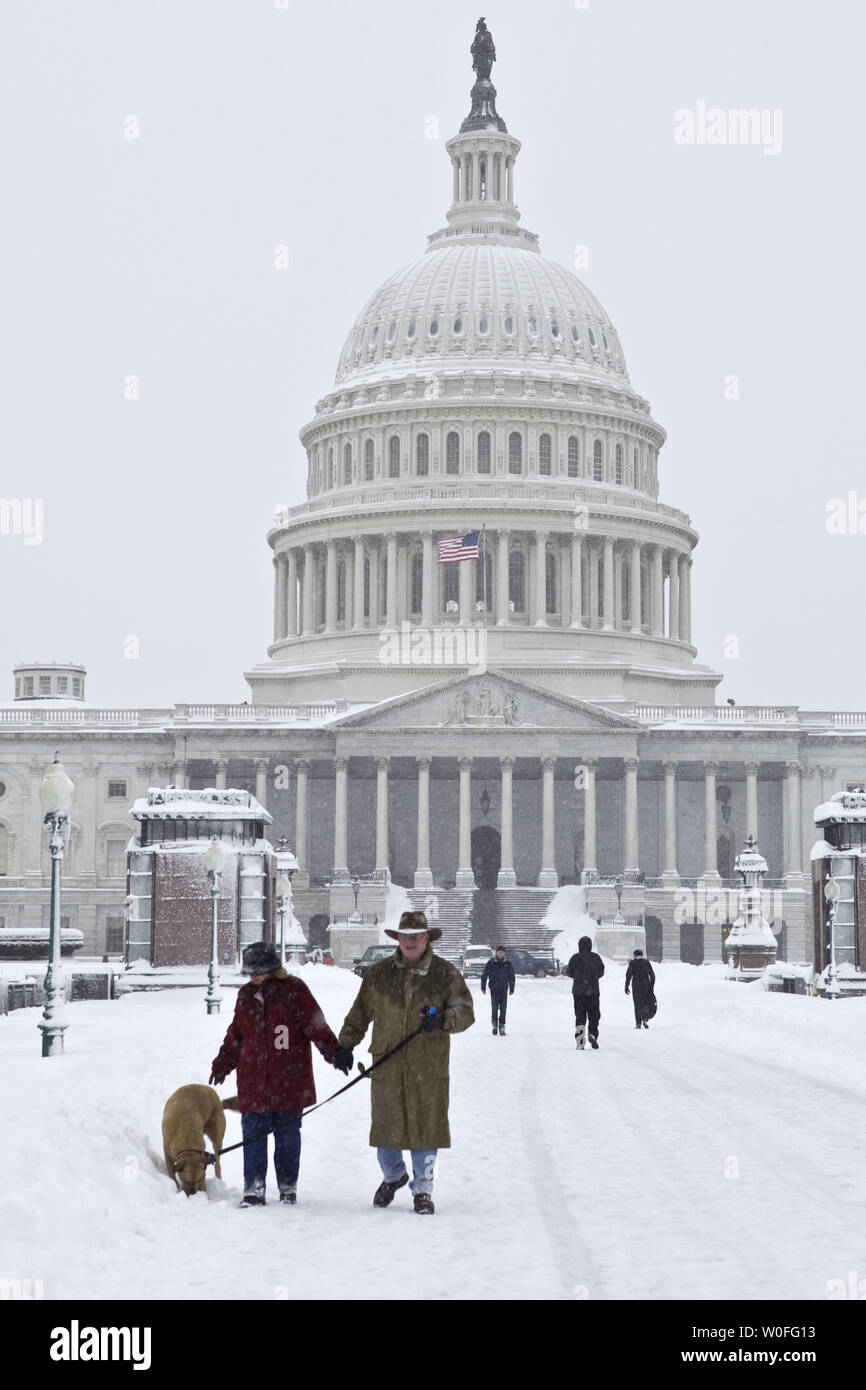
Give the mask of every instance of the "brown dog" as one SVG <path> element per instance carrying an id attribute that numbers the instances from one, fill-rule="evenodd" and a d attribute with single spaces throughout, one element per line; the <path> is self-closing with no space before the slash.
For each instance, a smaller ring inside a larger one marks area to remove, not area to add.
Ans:
<path id="1" fill-rule="evenodd" d="M 201 1084 L 184 1085 L 174 1092 L 167 1102 L 164 1110 L 162 1126 L 165 1159 L 168 1175 L 174 1178 L 177 1186 L 189 1197 L 195 1192 L 205 1191 L 205 1178 L 208 1163 L 213 1162 L 216 1177 L 222 1178 L 218 1152 L 222 1145 L 226 1124 L 222 1103 L 216 1091 L 209 1086 Z M 216 1156 L 208 1154 L 205 1149 L 205 1135 L 211 1140 Z"/>

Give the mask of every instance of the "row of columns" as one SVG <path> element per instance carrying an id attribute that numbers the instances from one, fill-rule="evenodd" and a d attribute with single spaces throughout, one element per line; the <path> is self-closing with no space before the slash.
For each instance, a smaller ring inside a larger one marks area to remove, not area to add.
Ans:
<path id="1" fill-rule="evenodd" d="M 562 626 L 642 633 L 643 587 L 648 589 L 648 634 L 691 643 L 691 556 L 662 546 L 590 537 L 575 531 L 569 545 L 560 544 L 559 603 Z M 326 634 L 342 630 L 362 631 L 379 627 L 383 608 L 386 628 L 411 618 L 410 575 L 403 576 L 403 604 L 398 603 L 398 567 L 408 567 L 409 549 L 395 533 L 387 533 L 384 542 L 369 538 L 333 540 L 324 543 L 325 614 L 317 614 L 317 588 L 322 546 L 294 547 L 275 556 L 274 642 L 317 634 L 322 617 Z M 561 535 L 541 527 L 532 533 L 527 576 L 529 621 L 536 627 L 548 626 L 546 562 L 550 537 L 561 541 Z M 492 553 L 494 573 L 490 594 L 496 626 L 507 626 L 516 620 L 509 609 L 510 530 L 498 528 L 486 533 L 486 545 Z M 431 626 L 441 617 L 436 599 L 434 533 L 426 529 L 421 533 L 422 579 L 422 625 Z M 473 562 L 462 562 L 459 577 L 458 621 L 462 625 L 472 624 L 476 605 Z M 338 619 L 338 552 L 344 550 L 346 598 L 345 619 Z M 629 574 L 629 618 L 622 619 L 622 578 L 624 566 Z M 369 615 L 365 617 L 364 586 L 365 560 L 369 562 Z M 664 579 L 668 579 L 666 625 Z M 382 594 L 382 568 L 388 576 Z M 599 585 L 599 566 L 604 574 Z"/>

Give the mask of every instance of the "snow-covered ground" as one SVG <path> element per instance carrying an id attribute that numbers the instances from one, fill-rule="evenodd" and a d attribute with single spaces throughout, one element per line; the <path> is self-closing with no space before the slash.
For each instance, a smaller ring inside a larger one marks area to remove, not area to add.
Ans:
<path id="1" fill-rule="evenodd" d="M 758 986 L 724 982 L 722 967 L 658 966 L 659 1012 L 649 1031 L 636 1033 L 620 967 L 609 962 L 602 986 L 601 1050 L 575 1051 L 569 980 L 518 980 L 505 1039 L 491 1037 L 488 1004 L 473 981 L 477 1025 L 452 1041 L 452 1149 L 439 1155 L 433 1218 L 418 1218 L 404 1189 L 387 1211 L 370 1205 L 380 1175 L 368 1138 L 369 1099 L 364 1082 L 305 1121 L 298 1207 L 238 1211 L 242 1174 L 240 1151 L 224 1157 L 224 1181 L 209 1180 L 209 1194 L 185 1199 L 162 1172 L 160 1121 L 165 1100 L 180 1084 L 204 1081 L 231 1015 L 235 993 L 227 989 L 222 1016 L 207 1018 L 201 987 L 71 1005 L 65 1057 L 41 1059 L 37 1009 L 0 1017 L 0 1093 L 4 1136 L 0 1151 L 0 1276 L 42 1280 L 45 1298 L 386 1299 L 423 1291 L 425 1299 L 824 1299 L 831 1281 L 866 1274 L 866 1192 L 861 1173 L 866 1134 L 865 999 L 839 1002 L 766 993 Z M 309 965 L 301 971 L 336 1032 L 360 983 L 350 972 Z M 314 1052 L 320 1100 L 344 1081 Z M 240 1138 L 239 1116 L 228 1114 L 227 1145 Z"/>

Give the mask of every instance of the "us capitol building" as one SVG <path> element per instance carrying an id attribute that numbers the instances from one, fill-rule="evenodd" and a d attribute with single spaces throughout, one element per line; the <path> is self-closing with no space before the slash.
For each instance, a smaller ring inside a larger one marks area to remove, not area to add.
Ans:
<path id="1" fill-rule="evenodd" d="M 0 709 L 0 928 L 47 925 L 49 868 L 37 788 L 57 749 L 78 793 L 64 878 L 64 916 L 84 933 L 86 955 L 122 952 L 130 805 L 154 786 L 246 788 L 272 816 L 271 839 L 285 836 L 299 861 L 294 908 L 304 926 L 344 918 L 355 903 L 367 921 L 382 917 L 389 878 L 438 915 L 453 951 L 471 915 L 476 940 L 542 941 L 538 925 L 557 887 L 582 882 L 590 914 L 646 921 L 648 951 L 655 959 L 717 960 L 737 907 L 732 864 L 746 837 L 754 834 L 769 865 L 767 911 L 784 957 L 811 959 L 813 807 L 864 778 L 866 714 L 716 704 L 720 675 L 698 661 L 692 641 L 692 566 L 698 535 L 687 515 L 659 500 L 659 456 L 666 434 L 631 383 L 619 335 L 599 301 L 571 272 L 544 258 L 537 235 L 522 226 L 515 193 L 519 143 L 496 110 L 492 37 L 480 21 L 473 44 L 472 110 L 449 142 L 451 206 L 420 257 L 388 279 L 361 310 L 339 354 L 335 382 L 300 433 L 308 464 L 306 502 L 278 511 L 268 537 L 274 568 L 274 638 L 265 661 L 247 673 L 252 703 L 235 706 L 179 704 L 170 709 L 103 709 L 86 702 L 83 667 L 38 662 L 16 668 L 15 700 Z M 478 534 L 478 558 L 440 564 L 439 542 Z"/>

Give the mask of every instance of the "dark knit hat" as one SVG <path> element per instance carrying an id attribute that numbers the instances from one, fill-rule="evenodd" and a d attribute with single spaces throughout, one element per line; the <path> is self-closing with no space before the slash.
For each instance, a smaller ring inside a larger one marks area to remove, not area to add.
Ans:
<path id="1" fill-rule="evenodd" d="M 241 973 L 247 975 L 268 974 L 281 968 L 280 959 L 275 949 L 271 944 L 264 942 L 258 942 L 245 947 L 242 954 L 242 960 Z"/>
<path id="2" fill-rule="evenodd" d="M 644 952 L 640 949 L 635 949 L 632 954 L 636 957 L 642 957 Z"/>

